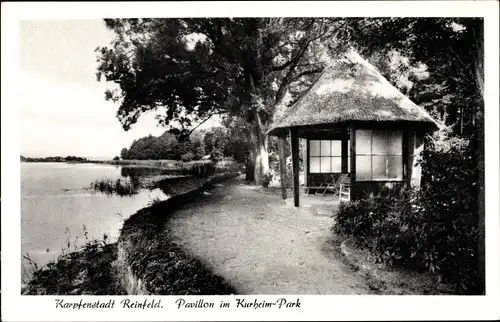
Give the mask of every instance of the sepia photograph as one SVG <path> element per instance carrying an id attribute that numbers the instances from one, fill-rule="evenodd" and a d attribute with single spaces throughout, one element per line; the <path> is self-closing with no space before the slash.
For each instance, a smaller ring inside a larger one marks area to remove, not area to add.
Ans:
<path id="1" fill-rule="evenodd" d="M 3 265 L 15 268 L 16 297 L 23 301 L 50 299 L 51 310 L 77 313 L 85 307 L 112 308 L 115 302 L 122 308 L 157 311 L 165 306 L 177 311 L 195 309 L 261 309 L 300 310 L 309 303 L 303 295 L 358 295 L 367 298 L 400 295 L 394 298 L 428 295 L 432 298 L 473 295 L 479 300 L 499 295 L 486 282 L 488 261 L 485 216 L 492 191 L 486 171 L 488 108 L 488 76 L 485 18 L 480 16 L 345 16 L 331 11 L 315 16 L 181 15 L 113 14 L 87 18 L 24 18 L 18 21 L 17 135 L 11 143 L 20 169 L 6 170 L 4 163 L 5 144 L 2 138 L 2 174 L 7 171 L 18 178 L 1 188 L 19 190 L 19 229 L 19 244 L 12 245 L 2 236 Z M 6 117 L 2 100 L 2 125 L 15 119 Z M 198 320 L 204 313 L 197 313 L 183 319 Z M 212 296 L 226 296 L 227 305 Z M 7 214 L 2 206 L 2 222 Z"/>

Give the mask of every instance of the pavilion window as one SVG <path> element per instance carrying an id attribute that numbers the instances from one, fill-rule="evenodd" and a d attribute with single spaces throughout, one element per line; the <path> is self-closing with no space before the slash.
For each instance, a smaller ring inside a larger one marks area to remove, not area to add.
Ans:
<path id="1" fill-rule="evenodd" d="M 341 173 L 342 157 L 341 153 L 342 147 L 340 140 L 309 140 L 309 173 Z"/>
<path id="2" fill-rule="evenodd" d="M 364 130 L 360 129 L 356 131 L 356 181 L 369 181 L 402 180 L 403 176 L 403 140 L 401 131 L 377 130 Z"/>

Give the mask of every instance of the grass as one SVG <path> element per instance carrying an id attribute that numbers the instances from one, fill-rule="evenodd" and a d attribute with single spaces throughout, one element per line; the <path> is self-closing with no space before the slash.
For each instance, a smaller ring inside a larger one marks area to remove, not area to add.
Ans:
<path id="1" fill-rule="evenodd" d="M 202 184 L 211 176 L 242 171 L 242 165 L 232 161 L 223 160 L 215 164 L 208 160 L 201 160 L 182 163 L 178 166 L 177 173 L 167 169 L 123 166 L 122 171 L 122 177 L 114 180 L 109 178 L 91 181 L 90 189 L 109 195 L 129 196 L 137 194 L 141 188 L 160 187 L 167 195 L 173 195 L 192 189 L 193 185 L 198 186 Z M 151 170 L 161 170 L 157 175 L 155 180 L 148 185 L 140 181 L 139 176 L 144 178 L 153 171 Z M 174 173 L 182 174 L 184 176 L 161 179 L 161 175 L 175 174 Z"/>
<path id="2" fill-rule="evenodd" d="M 183 161 L 171 160 L 96 160 L 94 161 L 88 161 L 91 163 L 106 164 L 110 164 L 128 166 L 143 166 L 159 168 L 173 170 L 181 170 Z"/>
<path id="3" fill-rule="evenodd" d="M 202 185 L 207 179 L 203 177 L 192 176 L 188 177 L 168 178 L 158 181 L 155 187 L 162 189 L 160 190 L 167 195 L 170 196 L 181 194 L 191 190 Z"/>
<path id="4" fill-rule="evenodd" d="M 139 211 L 124 222 L 118 243 L 125 256 L 123 260 L 126 266 L 130 268 L 135 278 L 141 280 L 147 292 L 157 295 L 213 295 L 236 294 L 236 290 L 221 277 L 215 274 L 204 263 L 187 252 L 180 246 L 176 244 L 172 237 L 165 228 L 168 224 L 171 213 L 199 196 L 204 190 L 209 189 L 214 181 L 210 181 L 199 188 L 173 197 L 163 202 L 155 202 L 150 206 Z"/>
<path id="5" fill-rule="evenodd" d="M 108 195 L 112 195 L 115 194 L 121 196 L 128 196 L 137 194 L 139 189 L 138 185 L 131 180 L 126 178 L 120 178 L 115 180 L 109 179 L 94 180 L 91 184 L 91 189 L 101 192 Z"/>
<path id="6" fill-rule="evenodd" d="M 109 243 L 108 236 L 104 234 L 101 239 L 89 239 L 86 227 L 84 226 L 85 245 L 77 247 L 76 239 L 72 242 L 67 229 L 66 233 L 66 247 L 58 258 L 41 267 L 27 253 L 23 256 L 31 268 L 32 276 L 21 292 L 25 295 L 124 295 L 128 292 L 122 285 L 124 271 L 130 268 L 134 275 L 140 277 L 149 293 L 160 295 L 196 295 L 235 294 L 236 290 L 221 277 L 215 274 L 199 260 L 193 257 L 174 242 L 167 232 L 163 229 L 172 211 L 197 197 L 201 191 L 210 187 L 214 181 L 210 180 L 203 184 L 202 188 L 193 190 L 192 186 L 189 192 L 175 196 L 165 201 L 158 199 L 152 199 L 147 207 L 138 212 L 125 221 L 117 243 Z M 115 193 L 112 189 L 117 185 L 104 181 L 103 190 Z M 119 250 L 124 253 L 124 264 L 119 257 Z M 224 179 L 228 175 L 221 175 L 217 177 Z"/>
<path id="7" fill-rule="evenodd" d="M 157 295 L 214 295 L 235 294 L 236 290 L 221 277 L 215 274 L 200 261 L 192 256 L 174 242 L 169 234 L 162 232 L 151 238 L 151 236 L 135 239 L 138 243 L 134 246 L 126 242 L 122 244 L 126 246 L 128 256 L 127 261 L 135 275 L 139 277 L 144 283 L 145 288 L 149 293 Z M 157 207 L 158 211 L 165 208 Z"/>
<path id="8" fill-rule="evenodd" d="M 84 225 L 84 233 L 86 240 L 85 244 L 77 249 L 75 241 L 74 246 L 76 250 L 69 252 L 69 247 L 55 260 L 41 267 L 27 254 L 23 255 L 28 264 L 31 268 L 32 276 L 23 289 L 21 294 L 28 295 L 122 295 L 127 294 L 120 285 L 113 263 L 117 257 L 117 243 L 108 243 L 108 235 L 103 235 L 102 239 L 89 239 Z"/>

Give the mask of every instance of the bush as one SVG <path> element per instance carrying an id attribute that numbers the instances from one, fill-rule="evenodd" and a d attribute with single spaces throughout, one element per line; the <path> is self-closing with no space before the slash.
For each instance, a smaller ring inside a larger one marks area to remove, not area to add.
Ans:
<path id="1" fill-rule="evenodd" d="M 215 149 L 210 155 L 210 160 L 214 161 L 212 162 L 217 162 L 223 159 L 224 157 L 223 153 L 218 149 Z"/>
<path id="2" fill-rule="evenodd" d="M 23 294 L 30 295 L 126 295 L 125 291 L 120 285 L 113 263 L 117 258 L 117 243 L 109 243 L 108 237 L 105 233 L 101 239 L 88 239 L 88 234 L 85 225 L 83 229 L 86 240 L 84 245 L 77 247 L 75 242 L 75 250 L 67 254 L 63 248 L 63 253 L 59 255 L 56 261 L 51 261 L 45 265 L 39 268 L 37 264 L 31 260 L 28 253 L 24 256 L 33 267 L 33 274 L 22 291 Z M 71 250 L 68 238 L 67 251 Z"/>
<path id="3" fill-rule="evenodd" d="M 194 153 L 188 152 L 182 155 L 181 156 L 181 160 L 184 162 L 188 162 L 192 161 L 195 157 Z"/>
<path id="4" fill-rule="evenodd" d="M 213 185 L 234 176 L 234 174 L 229 173 L 216 175 L 210 179 L 200 181 L 205 183 L 195 189 L 191 188 L 186 192 L 173 196 L 167 200 L 142 209 L 124 221 L 118 242 L 119 248 L 124 250 L 123 263 L 131 269 L 125 272 L 135 279 L 140 279 L 146 291 L 158 295 L 214 295 L 235 294 L 236 290 L 224 279 L 213 272 L 200 261 L 193 257 L 175 242 L 169 230 L 171 228 L 169 223 L 173 211 L 193 200 Z"/>
<path id="5" fill-rule="evenodd" d="M 279 157 L 277 153 L 270 153 L 269 162 L 269 170 L 271 175 L 275 178 L 279 178 L 279 182 L 281 182 L 281 171 L 279 167 Z M 287 188 L 293 188 L 293 177 L 292 160 L 291 155 L 286 158 L 285 166 L 286 164 L 286 180 L 285 184 Z M 301 162 L 299 162 L 299 171 L 303 171 L 303 166 Z"/>
<path id="6" fill-rule="evenodd" d="M 264 188 L 268 188 L 270 183 L 271 182 L 273 177 L 271 173 L 267 173 L 263 175 L 262 181 L 262 185 Z"/>
<path id="7" fill-rule="evenodd" d="M 333 231 L 338 234 L 354 236 L 360 246 L 369 249 L 376 257 L 378 261 L 437 273 L 443 276 L 446 281 L 455 285 L 457 293 L 480 294 L 484 287 L 479 280 L 477 267 L 478 225 L 477 199 L 478 193 L 478 176 L 474 154 L 474 142 L 455 141 L 438 144 L 428 141 L 424 150 L 421 163 L 425 172 L 420 190 L 394 192 L 368 199 L 340 205 Z"/>
<path id="8" fill-rule="evenodd" d="M 215 163 L 215 172 L 218 173 L 228 173 L 243 172 L 243 166 L 242 164 L 237 162 L 232 158 L 227 158 L 227 157 L 220 160 Z"/>

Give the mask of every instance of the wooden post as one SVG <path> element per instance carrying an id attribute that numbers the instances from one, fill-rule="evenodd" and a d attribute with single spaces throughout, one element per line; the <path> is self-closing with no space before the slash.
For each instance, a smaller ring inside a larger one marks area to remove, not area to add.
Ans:
<path id="1" fill-rule="evenodd" d="M 353 125 L 351 125 L 349 131 L 350 129 L 350 184 L 350 197 L 351 201 L 355 201 L 357 197 L 355 184 L 356 174 L 356 146 L 355 133 L 355 129 Z"/>
<path id="2" fill-rule="evenodd" d="M 299 208 L 299 146 L 297 128 L 290 128 L 291 140 L 292 163 L 293 175 L 293 182 L 294 202 L 294 206 Z"/>
<path id="3" fill-rule="evenodd" d="M 344 128 L 342 129 L 341 140 L 341 172 L 344 173 L 348 173 L 348 161 L 349 163 L 348 154 L 348 150 L 349 148 L 348 143 L 349 137 L 346 129 Z"/>
<path id="4" fill-rule="evenodd" d="M 302 153 L 303 157 L 304 177 L 304 186 L 307 186 L 308 176 L 308 170 L 309 164 L 308 166 L 309 160 L 308 154 L 309 146 L 308 148 L 309 142 L 309 140 L 307 139 L 303 139 L 303 147 L 304 145 L 303 154 Z"/>
<path id="5" fill-rule="evenodd" d="M 414 142 L 415 136 L 414 130 L 411 127 L 410 129 L 405 131 L 406 133 L 406 148 L 403 152 L 406 156 L 406 160 L 405 164 L 406 170 L 404 173 L 406 177 L 405 180 L 405 185 L 406 189 L 411 187 L 413 167 L 414 156 L 415 140 Z"/>
<path id="6" fill-rule="evenodd" d="M 286 199 L 287 197 L 287 193 L 286 180 L 287 182 L 286 173 L 286 169 L 285 148 L 285 137 L 284 137 L 279 136 L 278 139 L 279 160 L 280 164 L 279 166 L 280 168 L 281 183 L 282 195 L 282 199 Z"/>

